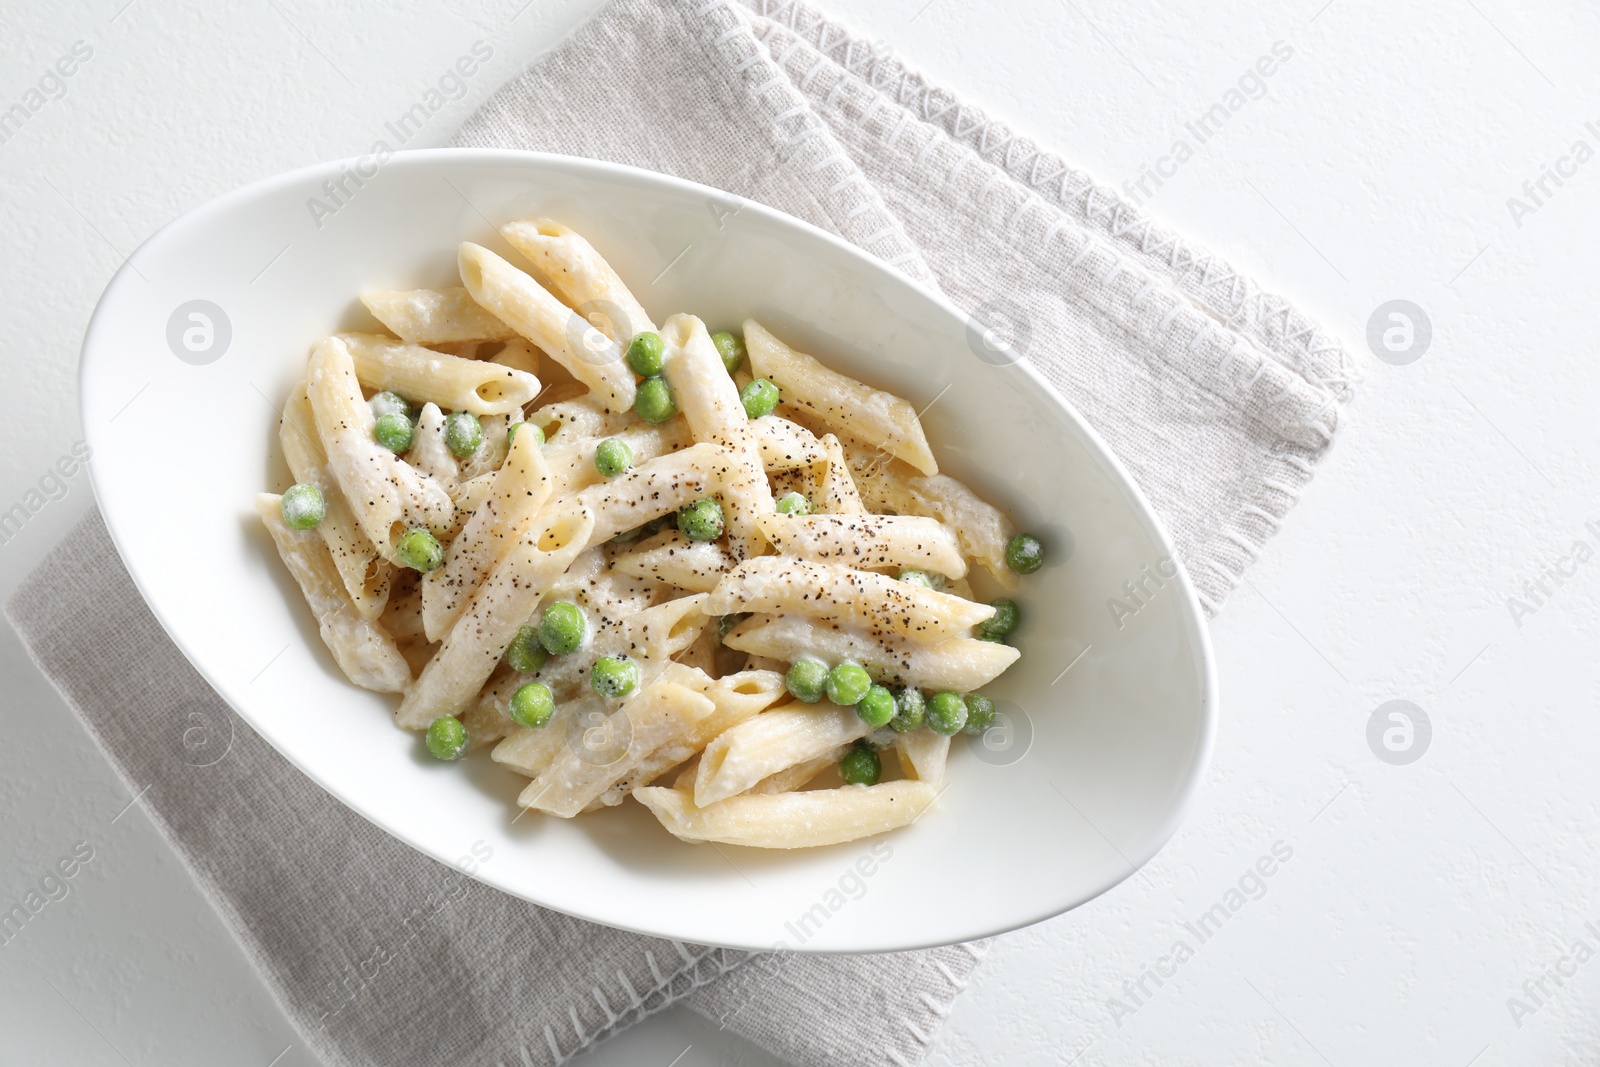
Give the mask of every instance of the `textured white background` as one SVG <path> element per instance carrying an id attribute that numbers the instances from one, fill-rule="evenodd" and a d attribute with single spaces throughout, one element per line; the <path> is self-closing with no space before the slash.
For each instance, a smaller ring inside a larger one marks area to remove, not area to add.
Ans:
<path id="1" fill-rule="evenodd" d="M 1505 601 L 1580 540 L 1600 547 L 1595 449 L 1600 369 L 1593 325 L 1600 160 L 1586 163 L 1518 227 L 1505 202 L 1582 139 L 1600 150 L 1600 13 L 1587 4 L 1529 6 L 1505 0 L 1190 2 L 1137 10 L 1105 0 L 831 0 L 831 11 L 1045 144 L 1117 184 L 1135 175 L 1279 40 L 1295 55 L 1151 201 L 1151 208 L 1317 314 L 1358 349 L 1372 310 L 1396 297 L 1422 305 L 1435 327 L 1430 350 L 1406 367 L 1373 361 L 1347 430 L 1301 505 L 1214 626 L 1223 686 L 1223 722 L 1210 780 L 1177 838 L 1138 876 L 1082 909 L 999 941 L 938 1039 L 929 1063 L 1404 1064 L 1592 1063 L 1600 1042 L 1600 963 L 1551 980 L 1519 1027 L 1506 1002 L 1572 952 L 1600 911 L 1593 885 L 1600 834 L 1598 561 L 1579 565 L 1519 627 Z M 20 499 L 77 438 L 76 359 L 83 323 L 122 258 L 168 219 L 236 185 L 309 162 L 358 153 L 476 38 L 493 40 L 497 57 L 417 140 L 438 145 L 489 92 L 599 5 L 593 0 L 405 5 L 377 0 L 335 11 L 304 0 L 257 0 L 225 6 L 164 0 L 56 4 L 0 3 L 0 110 L 81 38 L 95 55 L 0 151 L 0 369 L 8 396 L 0 455 L 0 511 Z M 0 954 L 0 1064 L 312 1066 L 313 1062 L 137 806 L 111 822 L 131 798 L 7 632 L 0 636 L 0 907 L 9 908 L 78 840 L 96 848 L 89 867 Z M 669 1012 L 593 1053 L 585 1065 L 769 1064 L 687 1013 Z M 1365 741 L 1368 716 L 1389 699 L 1414 700 L 1432 720 L 1432 747 L 1408 767 L 1380 763 Z M 0 549 L 3 594 L 91 503 L 85 475 Z M 1185 930 L 1281 839 L 1294 856 L 1204 945 Z M 1199 949 L 1162 987 L 1123 993 L 1181 937 Z"/>

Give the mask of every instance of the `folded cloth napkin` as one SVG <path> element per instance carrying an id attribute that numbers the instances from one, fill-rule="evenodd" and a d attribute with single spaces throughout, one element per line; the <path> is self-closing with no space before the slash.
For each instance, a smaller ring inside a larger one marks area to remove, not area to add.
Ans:
<path id="1" fill-rule="evenodd" d="M 777 207 L 841 235 L 971 310 L 983 358 L 1028 358 L 1106 437 L 1164 517 L 1208 609 L 1215 609 L 1295 500 L 1333 436 L 1354 375 L 1345 353 L 1301 313 L 1134 209 L 1117 195 L 803 5 L 767 0 L 619 0 L 505 87 L 460 130 L 458 144 L 536 149 L 602 158 L 684 176 Z M 481 857 L 463 855 L 458 872 L 424 859 L 337 804 L 233 716 L 159 629 L 121 565 L 97 515 L 90 515 L 18 590 L 7 611 L 38 663 L 80 715 L 143 807 L 177 849 L 313 1050 L 331 1065 L 556 1064 L 660 1007 L 679 1001 L 791 1062 L 822 1065 L 918 1063 L 981 956 L 983 944 L 868 957 L 753 955 L 614 932 L 515 900 L 466 876 Z"/>

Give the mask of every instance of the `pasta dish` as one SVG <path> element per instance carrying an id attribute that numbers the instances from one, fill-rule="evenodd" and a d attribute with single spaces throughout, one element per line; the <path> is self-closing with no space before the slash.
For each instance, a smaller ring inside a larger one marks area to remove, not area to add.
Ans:
<path id="1" fill-rule="evenodd" d="M 354 685 L 399 696 L 394 720 L 446 762 L 475 749 L 530 780 L 517 801 L 523 809 L 566 818 L 636 799 L 679 839 L 775 848 L 821 846 L 904 827 L 929 808 L 942 787 L 951 738 L 990 729 L 997 709 L 981 690 L 1015 662 L 1021 610 L 1009 594 L 1044 562 L 1043 545 L 939 467 L 912 403 L 831 369 L 753 320 L 714 334 L 694 315 L 674 314 L 657 324 L 590 242 L 556 221 L 526 218 L 500 228 L 520 264 L 472 242 L 459 246 L 459 288 L 364 293 L 361 300 L 386 332 L 343 332 L 320 341 L 284 407 L 279 442 L 294 485 L 256 499 L 257 510 L 338 666 Z"/>

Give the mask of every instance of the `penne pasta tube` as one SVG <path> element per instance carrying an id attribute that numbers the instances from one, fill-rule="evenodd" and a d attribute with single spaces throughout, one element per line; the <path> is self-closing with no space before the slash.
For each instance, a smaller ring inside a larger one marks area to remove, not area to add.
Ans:
<path id="1" fill-rule="evenodd" d="M 598 544 L 719 491 L 731 473 L 738 468 L 738 462 L 728 451 L 713 444 L 701 443 L 638 465 L 609 481 L 594 485 L 576 494 L 574 499 L 596 516 L 591 544 Z"/>
<path id="2" fill-rule="evenodd" d="M 733 565 L 731 555 L 716 541 L 692 542 L 676 529 L 666 529 L 625 553 L 620 553 L 613 559 L 612 566 L 623 573 L 652 578 L 670 585 L 701 593 L 710 592 Z"/>
<path id="3" fill-rule="evenodd" d="M 672 834 L 685 841 L 706 841 L 763 848 L 800 848 L 842 843 L 871 836 L 912 823 L 936 799 L 936 789 L 921 781 L 901 780 L 869 786 L 851 785 L 835 788 L 768 795 L 754 794 L 732 797 L 706 807 L 699 807 L 685 792 L 665 787 L 641 787 L 632 794 L 651 811 Z"/>
<path id="4" fill-rule="evenodd" d="M 347 333 L 338 335 L 350 350 L 359 381 L 373 390 L 391 390 L 415 402 L 433 401 L 446 410 L 469 412 L 478 416 L 517 413 L 540 393 L 540 380 L 528 373 L 492 362 L 463 358 L 371 334 Z"/>
<path id="5" fill-rule="evenodd" d="M 968 569 L 955 533 L 934 518 L 908 515 L 852 515 L 820 514 L 803 516 L 774 514 L 761 519 L 762 532 L 780 553 L 818 562 L 839 563 L 862 569 L 887 568 L 921 568 L 952 578 L 964 578 Z"/>
<path id="6" fill-rule="evenodd" d="M 504 708 L 496 705 L 490 700 L 481 697 L 471 703 L 457 716 L 467 730 L 469 742 L 469 752 L 497 743 L 516 727 L 506 714 Z M 496 688 L 499 680 L 492 680 L 486 690 Z"/>
<path id="7" fill-rule="evenodd" d="M 505 341 L 500 350 L 487 357 L 488 361 L 526 373 L 541 379 L 542 384 L 547 390 L 552 383 L 543 381 L 539 354 L 532 344 L 522 337 L 513 335 L 512 339 Z"/>
<path id="8" fill-rule="evenodd" d="M 299 586 L 316 621 L 322 638 L 341 670 L 354 684 L 380 692 L 402 692 L 412 680 L 409 668 L 392 638 L 379 624 L 362 616 L 351 601 L 324 541 L 314 530 L 300 531 L 290 527 L 281 519 L 281 495 L 258 493 L 255 507 L 289 572 Z"/>
<path id="9" fill-rule="evenodd" d="M 570 741 L 537 779 L 529 784 L 518 797 L 519 804 L 568 819 L 579 814 L 663 744 L 691 730 L 694 724 L 715 712 L 715 705 L 708 697 L 670 681 L 658 681 L 622 703 L 598 730 L 611 741 L 601 741 L 601 754 Z"/>
<path id="10" fill-rule="evenodd" d="M 951 738 L 926 729 L 919 729 L 895 734 L 893 743 L 903 772 L 907 777 L 926 782 L 938 790 L 943 784 Z"/>
<path id="11" fill-rule="evenodd" d="M 568 370 L 576 380 L 588 386 L 609 411 L 621 412 L 632 408 L 635 391 L 634 375 L 623 357 L 623 348 L 565 305 L 532 278 L 491 251 L 468 241 L 460 245 L 458 260 L 461 277 L 472 297 Z"/>
<path id="12" fill-rule="evenodd" d="M 980 688 L 1005 671 L 1020 655 L 1016 647 L 958 636 L 935 644 L 920 644 L 888 636 L 874 636 L 797 616 L 756 616 L 739 625 L 723 639 L 728 647 L 790 663 L 809 653 L 832 663 L 848 660 L 860 663 L 880 682 L 967 693 Z"/>
<path id="13" fill-rule="evenodd" d="M 390 596 L 379 621 L 383 628 L 399 643 L 414 641 L 426 641 L 423 624 L 421 587 L 418 573 L 407 568 L 396 568 Z"/>
<path id="14" fill-rule="evenodd" d="M 808 412 L 832 430 L 848 432 L 902 460 L 926 475 L 937 474 L 938 468 L 914 407 L 904 399 L 874 388 L 826 367 L 819 361 L 787 346 L 753 319 L 745 322 L 744 331 L 752 372 L 779 385 L 785 403 Z"/>
<path id="15" fill-rule="evenodd" d="M 852 515 L 867 513 L 866 508 L 847 464 L 845 453 L 837 437 L 831 433 L 823 436 L 821 442 L 827 461 L 816 506 L 821 512 Z"/>
<path id="16" fill-rule="evenodd" d="M 845 744 L 775 773 L 759 782 L 746 792 L 757 794 L 774 794 L 791 792 L 805 786 L 829 770 L 836 770 L 839 763 L 853 746 Z M 693 784 L 688 788 L 692 795 Z"/>
<path id="17" fill-rule="evenodd" d="M 852 708 L 794 704 L 766 711 L 731 728 L 712 740 L 702 752 L 694 792 L 695 803 L 699 808 L 747 791 L 769 776 L 832 751 L 867 734 L 871 729 Z"/>
<path id="18" fill-rule="evenodd" d="M 516 541 L 551 494 L 551 481 L 538 445 L 531 433 L 517 437 L 503 467 L 493 475 L 490 495 L 473 512 L 460 533 L 449 543 L 442 566 L 421 576 L 422 616 L 425 633 L 430 641 L 442 640 L 480 583 Z"/>
<path id="19" fill-rule="evenodd" d="M 444 639 L 443 645 L 406 695 L 395 715 L 399 725 L 412 729 L 426 728 L 435 718 L 461 711 L 490 677 L 520 626 L 527 620 L 543 594 L 586 546 L 596 520 L 586 509 L 578 508 L 534 522 L 496 565 Z"/>
<path id="20" fill-rule="evenodd" d="M 590 664 L 601 655 L 626 655 L 634 660 L 639 669 L 638 691 L 644 690 L 662 678 L 680 683 L 693 679 L 693 672 L 684 671 L 671 659 L 696 640 L 709 619 L 698 609 L 704 596 L 682 597 L 634 614 L 614 626 L 607 626 L 594 635 Z M 586 687 L 558 694 L 557 712 L 545 726 L 537 729 L 515 726 L 492 752 L 492 759 L 536 779 L 560 756 L 574 723 L 609 715 L 615 705 Z M 517 687 L 531 679 L 513 672 L 487 694 L 479 704 L 489 704 L 504 718 L 506 704 Z"/>
<path id="21" fill-rule="evenodd" d="M 392 571 L 362 529 L 330 469 L 321 444 L 306 389 L 303 383 L 292 391 L 280 421 L 280 441 L 287 464 L 296 483 L 315 484 L 324 497 L 325 514 L 318 528 L 354 606 L 365 619 L 377 619 L 382 613 L 390 592 Z"/>
<path id="22" fill-rule="evenodd" d="M 994 615 L 995 608 L 869 571 L 858 570 L 836 563 L 820 563 L 780 556 L 769 556 L 745 561 L 723 578 L 707 599 L 704 610 L 715 615 L 749 612 L 799 614 L 824 622 L 864 629 L 874 634 L 894 635 L 919 644 L 936 643 L 961 634 Z"/>
<path id="23" fill-rule="evenodd" d="M 349 349 L 338 336 L 319 343 L 309 364 L 307 395 L 329 467 L 363 531 L 381 555 L 393 562 L 395 543 L 408 527 L 425 527 L 437 533 L 449 530 L 454 518 L 454 505 L 444 488 L 376 442 L 373 435 L 374 416 L 362 396 Z"/>
<path id="24" fill-rule="evenodd" d="M 610 788 L 590 807 L 613 806 L 620 803 L 633 788 L 653 781 L 668 770 L 695 756 L 716 736 L 763 711 L 784 695 L 783 676 L 777 672 L 748 670 L 715 679 L 698 670 L 674 663 L 668 665 L 660 676 L 707 696 L 717 708 L 712 714 L 696 722 L 681 736 L 662 745 Z"/>
<path id="25" fill-rule="evenodd" d="M 520 420 L 520 412 L 509 416 L 502 415 L 483 416 L 479 418 L 482 438 L 478 449 L 469 456 L 459 461 L 459 477 L 463 482 L 490 475 L 503 465 L 509 448 L 508 429 L 510 421 L 514 418 Z"/>
<path id="26" fill-rule="evenodd" d="M 938 519 L 955 533 L 965 555 L 978 562 L 1004 589 L 1017 589 L 1017 576 L 1005 564 L 1005 547 L 1015 530 L 1009 519 L 998 509 L 982 500 L 960 481 L 945 475 L 922 477 L 895 460 L 853 450 L 846 453 L 855 480 L 871 510 L 923 515 Z"/>
<path id="27" fill-rule="evenodd" d="M 750 426 L 760 450 L 765 471 L 770 474 L 800 469 L 827 461 L 827 455 L 817 437 L 808 430 L 789 420 L 776 415 L 768 415 L 751 421 Z"/>
<path id="28" fill-rule="evenodd" d="M 361 295 L 361 301 L 380 322 L 403 341 L 417 345 L 504 340 L 517 337 L 516 332 L 475 302 L 464 287 L 452 287 L 438 290 L 422 289 L 414 290 L 370 291 Z"/>
<path id="29" fill-rule="evenodd" d="M 533 265 L 541 282 L 556 296 L 624 348 L 637 333 L 656 330 L 647 312 L 604 258 L 583 237 L 562 224 L 547 218 L 517 220 L 502 226 L 499 231 L 511 245 Z"/>
<path id="30" fill-rule="evenodd" d="M 759 517 L 773 513 L 774 505 L 764 469 L 762 453 L 738 392 L 702 322 L 693 316 L 678 314 L 669 318 L 660 332 L 664 343 L 664 373 L 695 440 L 721 446 L 728 451 L 731 461 L 721 488 L 726 514 L 728 546 L 735 562 L 759 554 L 766 544 L 759 530 Z"/>
<path id="31" fill-rule="evenodd" d="M 594 460 L 598 440 L 565 434 L 545 446 L 545 456 L 557 492 L 571 492 L 602 483 L 605 479 L 596 468 Z M 679 420 L 656 426 L 640 423 L 626 426 L 604 436 L 617 438 L 628 445 L 636 466 L 666 454 L 680 450 L 690 443 L 686 429 Z"/>
<path id="32" fill-rule="evenodd" d="M 549 446 L 613 435 L 624 428 L 638 423 L 630 411 L 609 412 L 602 402 L 591 393 L 584 391 L 575 396 L 563 397 L 557 395 L 557 390 L 551 390 L 543 396 L 544 403 L 527 416 L 527 421 L 539 426 L 544 433 Z"/>
<path id="33" fill-rule="evenodd" d="M 460 466 L 445 440 L 445 416 L 439 407 L 431 401 L 423 405 L 415 426 L 413 445 L 406 455 L 409 463 L 436 481 L 453 497 L 460 481 Z"/>

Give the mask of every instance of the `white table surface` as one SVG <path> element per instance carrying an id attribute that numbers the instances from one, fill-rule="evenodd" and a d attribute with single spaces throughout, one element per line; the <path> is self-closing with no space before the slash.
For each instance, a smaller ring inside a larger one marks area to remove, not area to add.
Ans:
<path id="1" fill-rule="evenodd" d="M 831 12 L 1046 144 L 1117 184 L 1136 176 L 1279 40 L 1294 54 L 1149 202 L 1152 209 L 1318 315 L 1355 349 L 1364 349 L 1368 317 L 1390 299 L 1412 300 L 1432 321 L 1431 347 L 1405 366 L 1373 360 L 1344 434 L 1283 531 L 1214 624 L 1224 712 L 1211 776 L 1178 836 L 1140 875 L 1079 910 L 999 940 L 938 1037 L 928 1063 L 1435 1065 L 1577 1063 L 1600 1037 L 1600 903 L 1592 885 L 1600 836 L 1600 657 L 1599 568 L 1574 543 L 1600 548 L 1600 505 L 1594 460 L 1600 375 L 1592 318 L 1600 213 L 1599 13 L 1592 5 L 1453 0 L 1382 6 L 1366 0 L 1128 5 L 1101 0 L 831 0 Z M 301 0 L 222 5 L 141 0 L 62 5 L 2 0 L 0 110 L 12 104 L 79 39 L 94 54 L 0 150 L 0 369 L 7 387 L 0 511 L 21 500 L 77 439 L 76 362 L 81 331 L 102 288 L 127 253 L 170 218 L 232 187 L 294 166 L 364 151 L 378 130 L 476 38 L 493 38 L 497 57 L 419 138 L 436 146 L 495 87 L 599 5 L 591 0 L 504 0 L 486 5 L 367 3 L 359 14 Z M 310 1056 L 142 812 L 120 783 L 6 628 L 0 640 L 0 907 L 9 908 L 81 840 L 95 858 L 0 954 L 0 1063 L 313 1066 Z M 651 1067 L 773 1062 L 686 1012 L 671 1010 L 590 1054 L 582 1064 Z M 0 548 L 0 594 L 9 591 L 91 503 L 82 473 Z M 1384 763 L 1367 744 L 1368 719 L 1389 700 L 1413 701 L 1432 723 L 1431 745 L 1408 765 Z M 1240 904 L 1204 942 L 1187 928 L 1217 904 Z M 1277 841 L 1293 855 L 1259 884 L 1249 873 Z M 1194 957 L 1171 963 L 1179 939 Z M 1537 605 L 1522 588 L 1544 580 Z"/>

